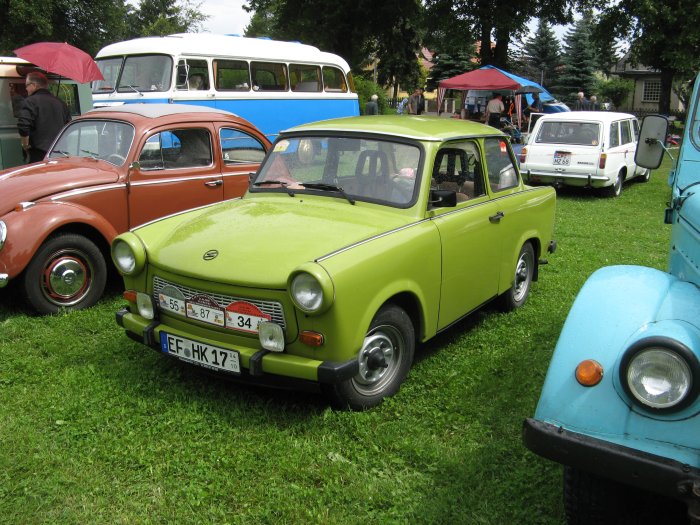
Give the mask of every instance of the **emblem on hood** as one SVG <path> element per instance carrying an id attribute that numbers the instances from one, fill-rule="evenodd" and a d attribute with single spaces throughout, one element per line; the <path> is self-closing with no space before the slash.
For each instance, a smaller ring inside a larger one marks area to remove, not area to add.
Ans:
<path id="1" fill-rule="evenodd" d="M 217 257 L 219 253 L 217 250 L 209 250 L 203 255 L 203 259 L 208 261 L 213 259 Z"/>

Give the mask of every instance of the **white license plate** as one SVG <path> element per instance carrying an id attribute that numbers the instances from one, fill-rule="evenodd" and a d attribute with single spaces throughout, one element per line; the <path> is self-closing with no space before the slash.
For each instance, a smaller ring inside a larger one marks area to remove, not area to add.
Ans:
<path id="1" fill-rule="evenodd" d="M 182 360 L 207 368 L 240 374 L 240 361 L 238 352 L 195 341 L 164 332 L 160 332 L 161 349 L 164 353 L 168 353 L 177 357 Z"/>
<path id="2" fill-rule="evenodd" d="M 554 152 L 553 165 L 570 165 L 571 154 L 567 152 Z"/>

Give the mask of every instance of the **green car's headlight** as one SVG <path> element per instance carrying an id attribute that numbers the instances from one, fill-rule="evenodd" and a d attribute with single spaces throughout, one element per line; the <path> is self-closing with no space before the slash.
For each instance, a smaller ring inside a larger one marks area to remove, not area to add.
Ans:
<path id="1" fill-rule="evenodd" d="M 141 272 L 144 266 L 146 257 L 145 251 L 139 239 L 133 233 L 125 233 L 116 238 L 112 244 L 112 258 L 115 265 L 120 272 L 125 275 L 135 275 Z"/>
<path id="2" fill-rule="evenodd" d="M 697 383 L 694 379 L 698 372 L 697 360 L 689 349 L 676 341 L 664 338 L 651 338 L 639 342 L 629 349 L 622 363 L 621 378 L 623 385 L 633 399 L 645 407 L 657 410 L 677 410 L 686 406 L 697 396 Z"/>
<path id="3" fill-rule="evenodd" d="M 290 277 L 289 285 L 290 295 L 292 300 L 297 307 L 304 312 L 310 314 L 318 314 L 327 310 L 332 303 L 334 295 L 334 290 L 333 285 L 329 277 L 325 272 L 322 267 L 314 263 L 306 263 L 294 271 Z"/>

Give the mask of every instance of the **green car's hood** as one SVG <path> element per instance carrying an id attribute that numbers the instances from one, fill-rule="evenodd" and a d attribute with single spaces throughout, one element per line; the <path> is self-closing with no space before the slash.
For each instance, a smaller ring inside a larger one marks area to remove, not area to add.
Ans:
<path id="1" fill-rule="evenodd" d="M 291 271 L 303 262 L 311 261 L 344 247 L 406 224 L 414 219 L 398 210 L 375 205 L 358 204 L 352 205 L 343 199 L 302 195 L 295 197 L 280 195 L 265 197 L 257 196 L 230 201 L 206 209 L 183 214 L 135 230 L 146 246 L 149 263 L 177 274 L 237 285 L 278 289 L 284 288 Z M 204 254 L 215 250 L 219 253 L 214 259 L 204 260 Z"/>

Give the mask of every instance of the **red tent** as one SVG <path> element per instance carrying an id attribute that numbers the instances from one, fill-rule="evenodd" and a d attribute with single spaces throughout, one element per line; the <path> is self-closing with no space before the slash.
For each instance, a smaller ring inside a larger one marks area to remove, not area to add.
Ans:
<path id="1" fill-rule="evenodd" d="M 510 77 L 506 75 L 496 68 L 481 68 L 455 76 L 451 78 L 439 81 L 439 88 L 448 89 L 467 90 L 471 89 L 486 90 L 516 90 L 523 85 Z"/>

